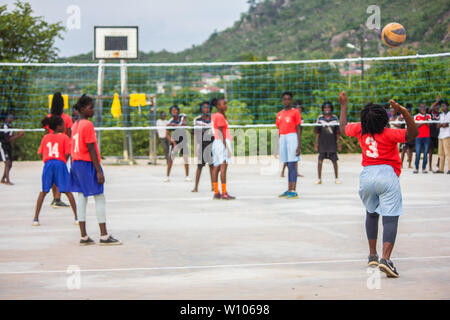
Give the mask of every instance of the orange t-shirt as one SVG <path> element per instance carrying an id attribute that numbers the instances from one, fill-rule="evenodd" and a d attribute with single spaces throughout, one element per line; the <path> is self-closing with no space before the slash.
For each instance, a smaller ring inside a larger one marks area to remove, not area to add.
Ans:
<path id="1" fill-rule="evenodd" d="M 401 161 L 398 148 L 398 143 L 406 143 L 406 129 L 399 129 L 385 128 L 381 134 L 375 134 L 373 137 L 369 134 L 361 135 L 362 132 L 361 123 L 353 123 L 347 125 L 345 128 L 345 132 L 347 136 L 357 137 L 358 140 L 362 149 L 362 166 L 379 165 L 385 164 L 392 166 L 398 177 L 401 173 Z"/>
<path id="2" fill-rule="evenodd" d="M 70 145 L 70 138 L 66 135 L 62 133 L 55 134 L 46 134 L 43 138 L 39 147 L 38 154 L 42 154 L 42 156 L 44 163 L 52 159 L 60 160 L 66 163 L 66 155 L 71 154 Z"/>
<path id="3" fill-rule="evenodd" d="M 301 124 L 302 120 L 300 112 L 296 108 L 292 108 L 288 110 L 283 109 L 277 114 L 276 121 L 276 125 L 279 129 L 279 135 L 283 135 L 291 133 L 296 133 L 296 126 Z"/>
<path id="4" fill-rule="evenodd" d="M 93 123 L 86 119 L 82 119 L 74 123 L 72 127 L 71 153 L 72 159 L 92 162 L 88 149 L 87 144 L 94 143 L 97 152 L 99 164 L 100 162 L 100 153 L 98 148 L 96 136 Z"/>
<path id="5" fill-rule="evenodd" d="M 211 119 L 212 127 L 214 134 L 214 138 L 218 140 L 222 140 L 221 139 L 219 128 L 222 127 L 225 133 L 225 137 L 227 140 L 231 140 L 232 138 L 231 134 L 228 127 L 228 123 L 225 117 L 222 113 L 218 112 L 211 114 Z"/>

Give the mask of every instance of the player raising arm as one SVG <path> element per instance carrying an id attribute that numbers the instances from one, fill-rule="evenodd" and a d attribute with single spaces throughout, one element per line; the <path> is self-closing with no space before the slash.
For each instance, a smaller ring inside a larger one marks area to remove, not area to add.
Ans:
<path id="1" fill-rule="evenodd" d="M 404 107 L 392 100 L 390 102 L 395 111 L 401 113 L 405 120 L 407 129 L 395 129 L 387 128 L 389 121 L 388 115 L 382 106 L 370 103 L 365 106 L 360 115 L 361 122 L 347 124 L 347 111 L 348 99 L 344 91 L 338 96 L 341 105 L 340 126 L 341 134 L 358 138 L 362 151 L 362 164 L 363 168 L 360 177 L 359 195 L 366 209 L 366 230 L 370 252 L 368 264 L 377 266 L 389 277 L 398 277 L 399 275 L 390 258 L 396 237 L 399 217 L 402 213 L 402 198 L 399 180 L 401 169 L 401 162 L 397 145 L 418 136 L 418 130 L 411 115 Z M 382 259 L 378 260 L 376 248 L 379 215 L 382 215 L 383 231 L 383 248 Z"/>

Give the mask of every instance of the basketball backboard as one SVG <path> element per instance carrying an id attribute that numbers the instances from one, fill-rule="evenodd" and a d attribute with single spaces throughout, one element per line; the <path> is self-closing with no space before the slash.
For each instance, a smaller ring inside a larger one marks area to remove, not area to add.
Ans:
<path id="1" fill-rule="evenodd" d="M 93 59 L 138 59 L 138 26 L 94 26 L 94 42 Z"/>

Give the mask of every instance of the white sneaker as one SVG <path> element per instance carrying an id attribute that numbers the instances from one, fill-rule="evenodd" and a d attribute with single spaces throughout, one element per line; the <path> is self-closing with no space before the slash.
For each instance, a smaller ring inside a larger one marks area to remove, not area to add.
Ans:
<path id="1" fill-rule="evenodd" d="M 75 220 L 74 223 L 75 225 L 79 225 L 79 221 L 77 220 Z"/>
<path id="2" fill-rule="evenodd" d="M 322 180 L 320 179 L 319 179 L 315 181 L 315 184 L 322 184 Z"/>
<path id="3" fill-rule="evenodd" d="M 168 182 L 171 180 L 169 179 L 171 178 L 167 177 L 162 181 L 164 182 Z"/>
<path id="4" fill-rule="evenodd" d="M 341 181 L 339 179 L 335 179 L 335 184 L 341 184 Z"/>
<path id="5" fill-rule="evenodd" d="M 184 181 L 186 182 L 190 182 L 193 180 L 187 176 L 187 178 L 186 176 Z"/>
<path id="6" fill-rule="evenodd" d="M 32 226 L 40 226 L 40 225 L 39 221 L 35 221 L 37 220 L 33 221 Z"/>

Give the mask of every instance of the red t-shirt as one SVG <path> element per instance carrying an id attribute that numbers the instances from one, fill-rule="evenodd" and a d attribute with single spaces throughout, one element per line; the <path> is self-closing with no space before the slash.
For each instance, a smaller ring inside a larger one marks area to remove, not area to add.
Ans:
<path id="1" fill-rule="evenodd" d="M 374 137 L 368 134 L 361 136 L 362 130 L 361 123 L 354 123 L 346 125 L 345 129 L 346 135 L 356 137 L 358 138 L 362 151 L 362 166 L 379 165 L 385 164 L 393 167 L 396 174 L 400 177 L 401 171 L 401 161 L 398 148 L 398 143 L 402 143 L 406 142 L 406 129 L 399 129 L 385 128 L 381 134 L 375 134 Z"/>
<path id="2" fill-rule="evenodd" d="M 222 113 L 218 112 L 211 114 L 211 119 L 212 127 L 214 134 L 214 138 L 218 140 L 221 140 L 219 128 L 222 127 L 225 132 L 225 137 L 227 140 L 231 140 L 232 138 L 231 134 L 228 127 L 228 123 L 225 117 Z"/>
<path id="3" fill-rule="evenodd" d="M 73 122 L 71 117 L 64 113 L 62 113 L 61 116 L 65 124 L 65 128 L 71 128 L 73 126 Z M 54 131 L 47 126 L 44 128 L 47 129 L 49 133 L 54 133 L 52 132 Z M 52 115 L 53 114 L 48 114 L 47 117 L 51 117 Z"/>
<path id="4" fill-rule="evenodd" d="M 428 124 L 425 124 L 418 128 L 419 131 L 419 135 L 416 137 L 419 138 L 423 138 L 430 137 L 430 129 Z M 416 122 L 425 121 L 431 120 L 431 116 L 428 114 L 424 115 L 420 114 L 417 114 L 414 118 L 414 119 Z M 416 123 L 416 124 L 420 125 L 421 124 Z"/>
<path id="5" fill-rule="evenodd" d="M 291 133 L 296 133 L 296 126 L 301 124 L 302 120 L 300 112 L 295 108 L 292 108 L 288 110 L 283 109 L 277 114 L 276 121 L 276 125 L 279 129 L 279 135 L 283 135 Z"/>
<path id="6" fill-rule="evenodd" d="M 70 138 L 66 135 L 62 133 L 55 134 L 46 134 L 43 138 L 37 154 L 42 154 L 42 156 L 44 163 L 52 159 L 60 160 L 66 162 L 66 155 L 69 155 L 71 151 L 70 148 Z"/>
<path id="7" fill-rule="evenodd" d="M 73 160 L 92 161 L 88 149 L 88 143 L 94 143 L 97 151 L 98 159 L 100 164 L 100 153 L 98 148 L 96 136 L 93 123 L 85 119 L 81 119 L 75 123 L 72 127 L 71 146 L 71 154 Z"/>

